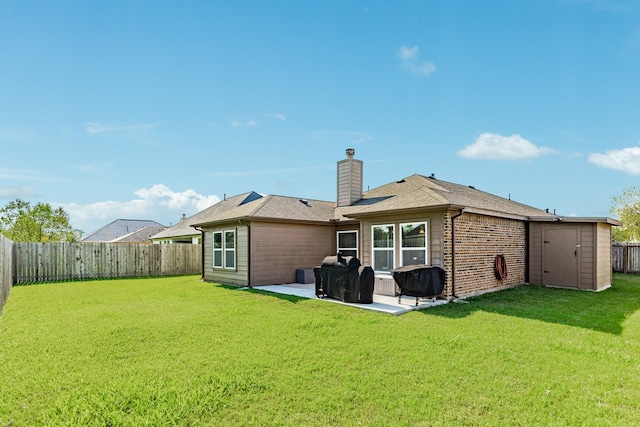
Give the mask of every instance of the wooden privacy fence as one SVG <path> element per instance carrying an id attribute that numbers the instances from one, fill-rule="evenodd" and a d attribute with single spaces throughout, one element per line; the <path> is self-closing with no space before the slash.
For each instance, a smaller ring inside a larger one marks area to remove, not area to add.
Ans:
<path id="1" fill-rule="evenodd" d="M 13 246 L 13 258 L 14 262 L 13 279 L 14 284 L 94 279 L 200 274 L 202 270 L 201 244 L 148 244 L 126 243 L 31 243 L 15 242 Z"/>
<path id="2" fill-rule="evenodd" d="M 614 272 L 633 273 L 640 273 L 640 243 L 612 243 L 612 268 Z"/>
<path id="3" fill-rule="evenodd" d="M 0 234 L 0 313 L 2 313 L 2 309 L 7 299 L 13 283 L 12 265 L 13 266 L 12 260 L 13 242 Z"/>

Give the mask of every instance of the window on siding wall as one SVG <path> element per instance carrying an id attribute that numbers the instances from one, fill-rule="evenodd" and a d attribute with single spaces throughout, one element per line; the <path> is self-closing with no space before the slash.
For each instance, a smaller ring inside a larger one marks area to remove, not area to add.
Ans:
<path id="1" fill-rule="evenodd" d="M 377 225 L 372 227 L 373 255 L 373 269 L 376 271 L 391 271 L 394 267 L 394 249 L 395 245 L 394 240 L 395 225 Z"/>
<path id="2" fill-rule="evenodd" d="M 417 223 L 410 223 L 400 224 L 401 234 L 401 261 L 403 266 L 405 265 L 426 264 L 427 256 L 427 225 L 424 221 Z"/>
<path id="3" fill-rule="evenodd" d="M 357 231 L 337 231 L 337 251 L 344 256 L 349 256 L 358 257 L 358 238 Z"/>
<path id="4" fill-rule="evenodd" d="M 222 242 L 223 232 L 213 232 L 213 268 L 223 268 L 223 247 Z"/>
<path id="5" fill-rule="evenodd" d="M 224 267 L 228 269 L 235 269 L 235 231 L 225 231 L 224 254 Z"/>

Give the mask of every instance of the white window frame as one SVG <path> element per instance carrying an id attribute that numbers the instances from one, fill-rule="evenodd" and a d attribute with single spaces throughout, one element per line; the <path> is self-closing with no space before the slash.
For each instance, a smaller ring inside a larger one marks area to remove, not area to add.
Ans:
<path id="1" fill-rule="evenodd" d="M 404 264 L 404 255 L 405 251 L 413 251 L 424 250 L 424 256 L 425 264 L 429 264 L 429 253 L 428 249 L 429 245 L 429 230 L 427 221 L 413 221 L 399 224 L 399 229 L 400 233 L 399 237 L 400 249 L 400 257 L 399 261 L 402 267 Z M 403 243 L 403 226 L 412 225 L 421 225 L 424 224 L 424 247 L 404 247 Z"/>
<path id="2" fill-rule="evenodd" d="M 236 270 L 236 230 L 234 229 L 232 230 L 225 230 L 223 236 L 223 261 L 225 269 L 229 269 Z M 227 238 L 227 234 L 233 233 L 233 248 L 226 248 Z M 233 265 L 231 266 L 227 265 L 227 256 L 229 252 L 233 252 Z"/>
<path id="3" fill-rule="evenodd" d="M 213 268 L 224 268 L 224 233 L 221 231 L 217 231 L 213 232 L 212 239 L 212 258 Z M 219 235 L 221 244 L 220 248 L 215 248 L 215 241 L 216 235 Z M 220 253 L 220 264 L 216 265 L 216 253 Z"/>
<path id="4" fill-rule="evenodd" d="M 396 260 L 396 228 L 395 224 L 376 224 L 371 226 L 371 237 L 372 259 L 372 264 L 375 272 L 388 273 L 395 268 Z M 392 239 L 391 246 L 387 247 L 375 248 L 375 236 L 374 229 L 380 227 L 387 227 L 391 228 L 393 237 Z M 376 253 L 381 251 L 391 251 L 391 256 L 392 264 L 389 270 L 376 270 L 375 262 L 376 258 Z"/>
<path id="5" fill-rule="evenodd" d="M 358 237 L 358 230 L 343 230 L 341 231 L 337 231 L 336 240 L 337 250 L 338 254 L 345 250 L 354 251 L 355 251 L 356 255 L 355 255 L 357 259 L 358 255 L 358 242 L 359 244 Z M 349 234 L 351 233 L 355 233 L 355 242 L 356 246 L 354 247 L 341 247 L 340 244 L 340 235 L 343 234 Z"/>

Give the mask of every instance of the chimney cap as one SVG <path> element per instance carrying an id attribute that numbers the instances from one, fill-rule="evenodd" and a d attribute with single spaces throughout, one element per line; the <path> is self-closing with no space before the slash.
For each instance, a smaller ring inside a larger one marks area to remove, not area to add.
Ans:
<path id="1" fill-rule="evenodd" d="M 347 158 L 352 159 L 355 153 L 355 149 L 351 148 L 347 148 L 346 151 Z"/>

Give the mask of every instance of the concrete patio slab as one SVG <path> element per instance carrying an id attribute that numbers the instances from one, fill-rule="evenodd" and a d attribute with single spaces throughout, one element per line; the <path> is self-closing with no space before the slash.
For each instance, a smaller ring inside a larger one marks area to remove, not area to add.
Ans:
<path id="1" fill-rule="evenodd" d="M 336 303 L 362 309 L 395 315 L 403 314 L 411 311 L 424 309 L 445 304 L 449 301 L 441 299 L 425 299 L 419 298 L 417 307 L 415 297 L 403 296 L 400 303 L 398 303 L 398 297 L 373 294 L 373 304 L 346 303 L 342 301 L 330 298 L 318 298 L 315 294 L 315 284 L 308 284 L 293 283 L 289 284 L 278 285 L 256 286 L 251 289 L 261 290 L 281 294 L 291 295 L 305 298 L 314 299 L 331 303 Z M 245 290 L 250 288 L 241 288 Z"/>

